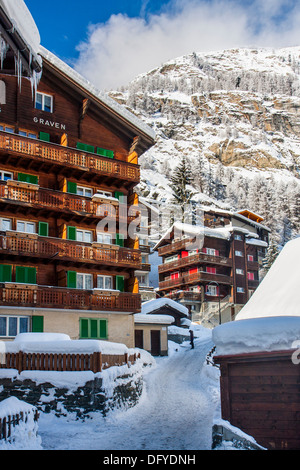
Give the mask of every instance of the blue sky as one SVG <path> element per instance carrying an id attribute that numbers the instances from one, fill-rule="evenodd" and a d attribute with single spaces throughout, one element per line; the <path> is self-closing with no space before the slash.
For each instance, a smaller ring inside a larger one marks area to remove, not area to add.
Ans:
<path id="1" fill-rule="evenodd" d="M 108 0 L 52 0 L 48 2 L 37 0 L 24 0 L 39 28 L 42 45 L 71 65 L 101 89 L 109 90 L 125 85 L 137 75 L 148 71 L 171 59 L 193 52 L 204 52 L 239 47 L 283 47 L 300 45 L 300 0 Z"/>

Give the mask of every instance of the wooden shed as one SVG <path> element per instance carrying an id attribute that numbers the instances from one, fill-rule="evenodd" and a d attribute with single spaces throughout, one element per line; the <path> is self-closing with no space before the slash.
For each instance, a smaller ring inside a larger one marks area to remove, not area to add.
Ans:
<path id="1" fill-rule="evenodd" d="M 214 356 L 214 362 L 220 365 L 221 376 L 220 378 L 222 418 L 255 438 L 258 444 L 270 450 L 300 450 L 300 366 L 292 361 L 293 350 L 260 352 L 230 355 Z"/>

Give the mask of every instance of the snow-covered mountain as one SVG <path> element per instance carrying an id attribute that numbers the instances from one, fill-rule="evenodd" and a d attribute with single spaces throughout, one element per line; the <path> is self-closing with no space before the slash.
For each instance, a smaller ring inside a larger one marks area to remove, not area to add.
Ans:
<path id="1" fill-rule="evenodd" d="M 158 200 L 172 200 L 170 177 L 184 155 L 191 166 L 193 177 L 192 185 L 196 200 L 203 204 L 229 209 L 249 208 L 262 215 L 275 234 L 278 242 L 282 244 L 300 234 L 300 47 L 280 49 L 235 49 L 209 53 L 195 53 L 172 60 L 149 72 L 139 76 L 127 87 L 110 94 L 118 101 L 123 104 L 154 128 L 157 134 L 157 144 L 141 157 L 142 179 L 139 190 L 141 195 Z"/>

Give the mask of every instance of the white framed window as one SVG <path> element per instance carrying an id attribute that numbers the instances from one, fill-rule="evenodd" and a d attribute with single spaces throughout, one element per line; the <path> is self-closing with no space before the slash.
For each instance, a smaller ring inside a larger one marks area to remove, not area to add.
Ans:
<path id="1" fill-rule="evenodd" d="M 7 316 L 0 316 L 0 337 L 15 337 L 17 334 L 29 332 L 29 327 L 30 323 L 29 321 L 29 317 Z"/>
<path id="2" fill-rule="evenodd" d="M 37 139 L 37 134 L 29 131 L 23 130 L 19 130 L 19 135 L 33 139 Z"/>
<path id="3" fill-rule="evenodd" d="M 234 237 L 235 241 L 236 240 L 242 241 L 242 236 L 238 234 L 235 234 Z"/>
<path id="4" fill-rule="evenodd" d="M 255 261 L 254 260 L 254 256 L 252 255 L 247 255 L 247 260 L 251 262 Z"/>
<path id="5" fill-rule="evenodd" d="M 207 287 L 206 294 L 212 296 L 217 296 L 218 294 L 218 290 L 217 286 L 213 285 L 208 285 Z"/>
<path id="6" fill-rule="evenodd" d="M 148 286 L 149 284 L 149 279 L 148 274 L 138 274 L 137 277 L 138 281 L 140 286 Z"/>
<path id="7" fill-rule="evenodd" d="M 13 173 L 5 171 L 6 170 L 0 170 L 0 180 L 5 181 L 9 180 L 13 180 Z"/>
<path id="8" fill-rule="evenodd" d="M 244 270 L 242 269 L 238 269 L 237 267 L 236 272 L 236 274 L 240 275 L 244 275 Z"/>
<path id="9" fill-rule="evenodd" d="M 112 244 L 112 235 L 108 233 L 104 232 L 97 232 L 97 242 L 100 243 L 108 244 Z"/>
<path id="10" fill-rule="evenodd" d="M 53 111 L 53 96 L 44 93 L 38 92 L 36 92 L 35 103 L 35 108 L 39 110 L 46 111 L 52 113 Z"/>
<path id="11" fill-rule="evenodd" d="M 36 233 L 36 223 L 28 221 L 17 221 L 17 232 L 31 233 L 34 234 Z"/>
<path id="12" fill-rule="evenodd" d="M 3 231 L 12 230 L 12 219 L 6 218 L 0 218 L 0 230 Z"/>
<path id="13" fill-rule="evenodd" d="M 112 197 L 112 192 L 110 192 L 102 190 L 97 190 L 97 194 L 107 197 Z"/>
<path id="14" fill-rule="evenodd" d="M 206 248 L 205 251 L 206 254 L 215 256 L 217 253 L 215 249 L 211 248 Z"/>
<path id="15" fill-rule="evenodd" d="M 101 275 L 97 275 L 97 288 L 99 289 L 108 290 L 112 290 L 113 288 L 113 280 L 112 276 Z"/>
<path id="16" fill-rule="evenodd" d="M 3 131 L 9 133 L 14 133 L 14 127 L 10 126 L 7 126 L 2 124 L 1 126 L 0 124 L 0 131 Z"/>
<path id="17" fill-rule="evenodd" d="M 235 250 L 235 256 L 243 257 L 243 253 L 241 251 L 237 250 Z"/>
<path id="18" fill-rule="evenodd" d="M 246 290 L 242 287 L 237 287 L 237 293 L 244 293 L 245 291 Z"/>
<path id="19" fill-rule="evenodd" d="M 175 261 L 179 260 L 178 259 L 178 255 L 175 255 L 165 258 L 165 263 L 169 263 Z"/>
<path id="20" fill-rule="evenodd" d="M 92 274 L 82 273 L 77 273 L 76 280 L 76 288 L 78 289 L 82 289 L 91 290 L 93 287 L 93 278 Z"/>
<path id="21" fill-rule="evenodd" d="M 80 229 L 76 229 L 76 241 L 84 242 L 88 243 L 92 243 L 93 239 L 93 235 L 92 231 L 84 230 Z"/>
<path id="22" fill-rule="evenodd" d="M 92 197 L 93 195 L 93 190 L 90 188 L 81 186 L 77 186 L 77 194 L 83 196 L 88 197 Z"/>

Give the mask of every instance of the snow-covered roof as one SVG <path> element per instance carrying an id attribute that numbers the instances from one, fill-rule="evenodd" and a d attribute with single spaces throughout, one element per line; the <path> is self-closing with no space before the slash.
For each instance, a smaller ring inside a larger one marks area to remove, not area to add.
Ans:
<path id="1" fill-rule="evenodd" d="M 212 337 L 213 341 L 216 346 L 216 355 L 222 355 L 239 354 L 263 351 L 269 351 L 290 350 L 299 347 L 300 331 L 300 317 L 285 316 L 279 317 L 255 318 L 225 323 L 214 328 L 212 332 Z M 299 344 L 295 345 L 296 340 Z"/>
<path id="2" fill-rule="evenodd" d="M 300 316 L 299 286 L 300 272 L 300 238 L 296 238 L 285 245 L 268 272 L 249 300 L 237 315 L 236 320 L 246 319 L 260 317 L 289 316 Z"/>
<path id="3" fill-rule="evenodd" d="M 183 314 L 188 316 L 189 312 L 188 309 L 179 303 L 171 299 L 164 297 L 161 298 L 152 300 L 145 302 L 142 304 L 141 313 L 144 314 L 148 314 L 159 309 L 163 307 L 169 307 Z"/>
<path id="4" fill-rule="evenodd" d="M 84 88 L 98 100 L 106 106 L 107 106 L 127 121 L 144 133 L 149 137 L 154 140 L 156 136 L 154 130 L 130 112 L 123 106 L 118 103 L 105 93 L 98 90 L 95 86 L 67 64 L 60 59 L 41 45 L 40 44 L 39 53 L 43 59 L 47 60 L 50 64 L 57 68 L 61 72 L 66 75 L 80 86 Z"/>
<path id="5" fill-rule="evenodd" d="M 153 324 L 172 324 L 175 320 L 173 316 L 167 315 L 145 314 L 142 313 L 138 314 L 134 314 L 134 323 Z"/>
<path id="6" fill-rule="evenodd" d="M 267 248 L 268 247 L 268 243 L 262 240 L 261 240 L 254 238 L 249 238 L 247 239 L 246 240 L 246 244 L 254 245 L 263 247 Z"/>

